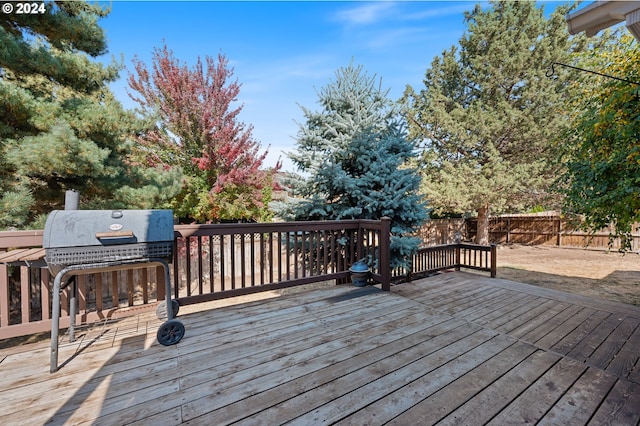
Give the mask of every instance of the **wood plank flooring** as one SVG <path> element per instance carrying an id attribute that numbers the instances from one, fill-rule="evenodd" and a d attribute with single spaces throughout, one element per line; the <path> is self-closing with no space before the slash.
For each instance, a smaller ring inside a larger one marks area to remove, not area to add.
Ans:
<path id="1" fill-rule="evenodd" d="M 395 425 L 557 424 L 568 425 L 599 424 L 636 425 L 640 424 L 640 308 L 593 299 L 464 272 L 453 272 L 393 287 L 389 294 L 372 287 L 339 286 L 196 312 L 197 306 L 182 310 L 179 315 L 187 330 L 180 344 L 166 348 L 154 342 L 159 320 L 147 315 L 87 331 L 78 343 L 61 345 L 60 358 L 63 367 L 56 374 L 48 374 L 49 345 L 0 352 L 0 415 L 3 425 L 66 424 L 220 425 L 225 424 L 262 425 L 291 424 Z"/>

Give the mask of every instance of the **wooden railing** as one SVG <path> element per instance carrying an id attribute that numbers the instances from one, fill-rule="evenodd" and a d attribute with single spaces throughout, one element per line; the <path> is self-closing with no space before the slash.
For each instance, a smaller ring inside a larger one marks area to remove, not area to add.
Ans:
<path id="1" fill-rule="evenodd" d="M 439 271 L 450 269 L 460 270 L 462 268 L 471 269 L 490 273 L 491 277 L 495 277 L 497 269 L 496 256 L 496 245 L 486 246 L 463 243 L 452 244 L 424 247 L 420 248 L 417 253 L 412 257 L 410 270 L 401 270 L 399 269 L 392 271 L 392 281 L 396 283 L 404 282 L 430 275 Z"/>
<path id="2" fill-rule="evenodd" d="M 183 304 L 187 304 L 323 281 L 348 279 L 350 266 L 356 261 L 365 258 L 376 260 L 372 276 L 388 290 L 390 277 L 388 272 L 389 219 L 380 221 L 360 220 L 217 225 L 190 225 L 176 226 L 176 246 L 173 272 L 175 297 Z"/>
<path id="3" fill-rule="evenodd" d="M 388 291 L 392 280 L 397 283 L 425 276 L 441 270 L 467 268 L 490 272 L 495 277 L 495 248 L 466 244 L 455 244 L 421 248 L 413 258 L 409 271 L 391 270 L 389 264 L 390 220 L 384 219 L 380 221 L 362 220 L 246 224 L 198 225 L 175 225 L 174 259 L 172 265 L 172 295 L 183 305 L 305 284 L 327 281 L 345 282 L 349 279 L 349 266 L 362 258 L 372 265 L 372 279 Z M 77 276 L 77 324 L 117 318 L 141 311 L 155 309 L 157 302 L 165 298 L 163 267 L 152 267 Z M 51 330 L 51 283 L 53 279 L 45 267 L 9 266 L 0 264 L 0 339 Z M 42 231 L 0 232 L 0 252 L 18 248 L 42 247 Z M 67 327 L 69 323 L 68 290 L 64 289 L 61 297 L 62 305 L 60 327 Z"/>
<path id="4" fill-rule="evenodd" d="M 378 221 L 362 220 L 276 223 L 203 225 L 175 225 L 174 259 L 172 266 L 173 296 L 183 305 L 299 285 L 334 280 L 348 280 L 350 265 L 357 260 L 366 259 L 373 264 L 372 277 L 385 290 L 389 290 L 391 274 L 389 266 L 390 219 Z M 162 267 L 147 268 L 77 276 L 77 324 L 87 323 L 129 315 L 136 312 L 155 309 L 156 303 L 164 298 L 164 285 Z M 51 303 L 50 284 L 53 279 L 46 268 L 22 266 L 9 266 L 0 264 L 0 339 L 51 330 Z M 0 232 L 0 253 L 17 248 L 42 247 L 42 231 L 17 231 L 13 232 Z M 69 323 L 68 294 L 66 288 L 62 293 L 62 309 L 59 327 L 67 327 Z"/>

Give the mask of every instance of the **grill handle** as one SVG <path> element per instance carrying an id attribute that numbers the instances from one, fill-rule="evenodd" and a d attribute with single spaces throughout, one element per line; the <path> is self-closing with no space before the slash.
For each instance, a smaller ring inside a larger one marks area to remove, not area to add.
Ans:
<path id="1" fill-rule="evenodd" d="M 133 231 L 114 231 L 110 232 L 97 232 L 95 235 L 97 239 L 119 238 L 132 238 L 135 236 Z"/>

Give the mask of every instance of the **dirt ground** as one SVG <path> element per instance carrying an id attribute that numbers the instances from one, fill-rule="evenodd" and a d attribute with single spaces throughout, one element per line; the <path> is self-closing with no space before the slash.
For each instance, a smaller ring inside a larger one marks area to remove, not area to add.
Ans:
<path id="1" fill-rule="evenodd" d="M 600 251 L 584 249 L 561 248 L 550 246 L 536 246 L 507 245 L 499 246 L 497 252 L 498 278 L 511 280 L 578 294 L 640 306 L 640 255 L 636 253 L 625 253 Z"/>

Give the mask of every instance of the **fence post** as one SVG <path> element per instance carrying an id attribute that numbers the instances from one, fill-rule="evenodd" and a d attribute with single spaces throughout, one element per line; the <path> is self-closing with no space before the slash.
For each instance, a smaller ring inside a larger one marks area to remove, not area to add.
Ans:
<path id="1" fill-rule="evenodd" d="M 558 246 L 562 246 L 562 219 L 559 215 L 557 218 L 558 223 L 557 228 L 557 236 L 556 245 Z"/>
<path id="2" fill-rule="evenodd" d="M 390 291 L 391 270 L 390 267 L 390 230 L 391 220 L 388 216 L 381 218 L 380 240 L 379 259 L 379 265 L 380 269 L 382 290 L 386 291 Z"/>
<path id="3" fill-rule="evenodd" d="M 492 278 L 496 278 L 497 274 L 497 245 L 495 244 L 491 244 L 490 252 L 491 258 L 491 269 L 490 273 Z"/>
<path id="4" fill-rule="evenodd" d="M 461 244 L 462 243 L 458 242 L 455 247 L 455 268 L 456 272 L 461 270 Z"/>

